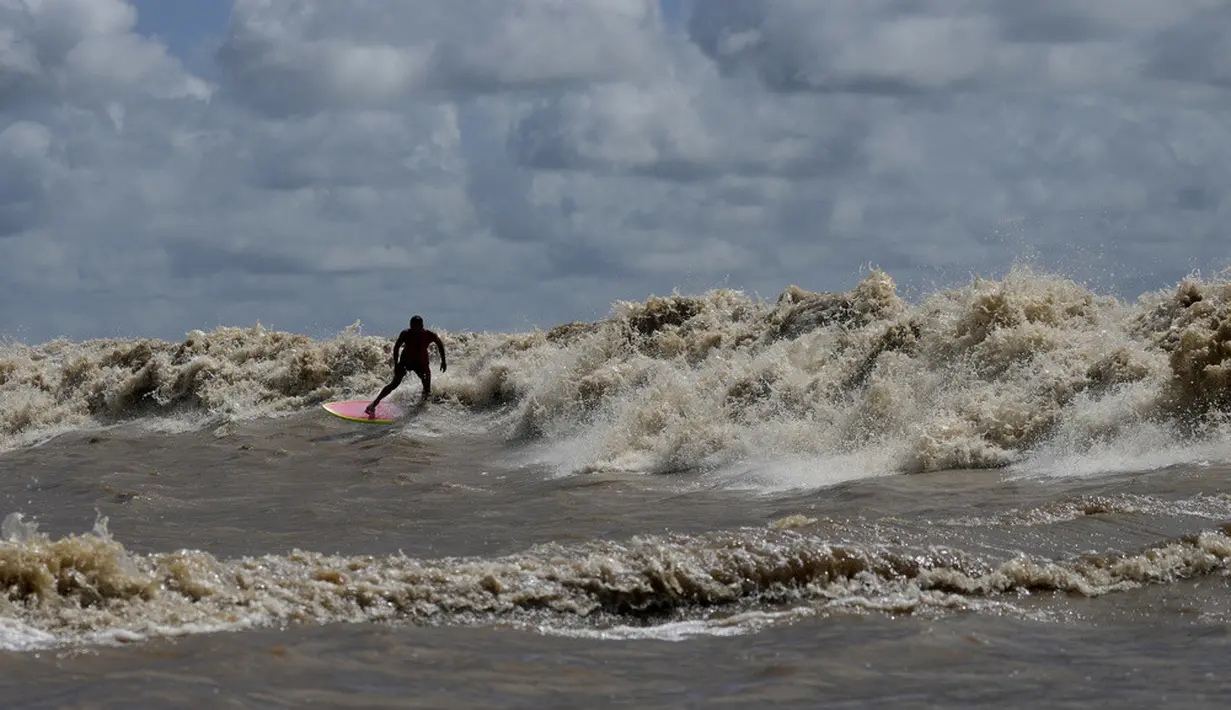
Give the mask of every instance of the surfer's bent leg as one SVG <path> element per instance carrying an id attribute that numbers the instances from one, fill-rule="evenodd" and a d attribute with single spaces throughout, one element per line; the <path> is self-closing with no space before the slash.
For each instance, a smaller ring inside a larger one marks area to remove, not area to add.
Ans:
<path id="1" fill-rule="evenodd" d="M 375 411 L 376 406 L 389 394 L 399 386 L 406 372 L 405 368 L 399 363 L 395 368 L 393 380 L 381 391 L 377 397 L 366 409 L 369 414 Z"/>
<path id="2" fill-rule="evenodd" d="M 411 366 L 413 370 L 418 376 L 422 382 L 423 390 L 422 396 L 425 401 L 430 394 L 431 384 L 431 372 L 428 363 L 416 363 Z"/>

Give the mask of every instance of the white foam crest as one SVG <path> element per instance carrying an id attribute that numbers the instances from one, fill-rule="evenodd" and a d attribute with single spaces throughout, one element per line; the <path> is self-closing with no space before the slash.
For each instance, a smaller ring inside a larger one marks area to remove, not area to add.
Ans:
<path id="1" fill-rule="evenodd" d="M 968 287 L 939 293 L 911 308 L 897 298 L 889 275 L 876 271 L 850 293 L 812 293 L 792 287 L 774 305 L 755 302 L 727 290 L 619 305 L 610 319 L 482 345 L 478 372 L 463 364 L 449 387 L 469 381 L 460 391 L 484 401 L 506 398 L 515 402 L 513 430 L 517 436 L 550 440 L 556 449 L 543 457 L 571 473 L 607 470 L 654 473 L 744 467 L 751 460 L 763 465 L 766 486 L 822 485 L 895 471 L 1004 466 L 1021 461 L 1030 449 L 1060 430 L 1074 442 L 1110 432 L 1159 411 L 1167 373 L 1166 353 L 1148 348 L 1133 331 L 1138 311 L 1060 278 L 1018 268 L 1002 281 L 977 280 Z M 478 397 L 482 382 L 497 391 Z M 1136 387 L 1131 398 L 1114 388 Z"/>
<path id="2" fill-rule="evenodd" d="M 1008 480 L 1059 478 L 1088 478 L 1120 473 L 1154 471 L 1185 464 L 1206 465 L 1231 462 L 1231 439 L 1205 439 L 1192 441 L 1172 422 L 1141 422 L 1124 428 L 1111 437 L 1091 439 L 1083 437 L 1075 441 L 1067 435 L 1048 442 L 1008 470 Z"/>
<path id="3" fill-rule="evenodd" d="M 29 626 L 16 619 L 10 617 L 6 615 L 0 615 L 0 651 L 28 652 L 49 649 L 59 645 L 60 641 L 55 635 Z"/>
<path id="4" fill-rule="evenodd" d="M 776 620 L 781 609 L 860 609 L 891 613 L 946 613 L 954 610 L 1012 612 L 1011 600 L 1021 594 L 1098 597 L 1141 586 L 1227 572 L 1231 547 L 1226 528 L 1163 542 L 1139 552 L 1054 560 L 1022 555 L 1009 559 L 987 559 L 952 550 L 837 544 L 811 534 L 807 520 L 790 518 L 765 528 L 720 531 L 699 535 L 642 536 L 625 541 L 543 545 L 500 558 L 417 559 L 404 556 L 337 556 L 304 551 L 227 560 L 193 550 L 151 555 L 131 554 L 109 536 L 102 518 L 91 533 L 51 541 L 16 518 L 7 527 L 16 539 L 0 543 L 0 597 L 12 647 L 33 647 L 43 643 L 131 643 L 158 636 L 202 633 L 296 623 L 536 624 L 554 629 L 648 627 L 676 624 L 656 631 L 665 637 L 702 633 L 746 632 Z"/>
<path id="5" fill-rule="evenodd" d="M 496 411 L 483 411 L 475 412 L 449 402 L 431 403 L 422 407 L 417 393 L 397 398 L 396 393 L 390 399 L 400 404 L 409 415 L 398 431 L 403 436 L 417 439 L 450 437 L 485 434 L 499 427 L 503 422 L 507 421 L 507 417 Z"/>
<path id="6" fill-rule="evenodd" d="M 750 460 L 722 467 L 706 475 L 705 479 L 732 490 L 744 490 L 768 494 L 828 487 L 851 481 L 895 474 L 903 452 L 888 448 L 809 458 L 787 455 L 777 459 Z"/>
<path id="7" fill-rule="evenodd" d="M 1047 610 L 1026 610 L 1008 601 L 967 596 L 931 590 L 924 590 L 912 585 L 904 585 L 900 588 L 885 591 L 870 596 L 857 594 L 840 596 L 831 600 L 827 610 L 863 613 L 876 613 L 897 615 L 934 616 L 956 612 L 973 612 L 1043 620 L 1049 616 Z"/>
<path id="8" fill-rule="evenodd" d="M 616 304 L 609 318 L 523 334 L 441 333 L 449 350 L 450 371 L 437 374 L 427 416 L 406 423 L 405 433 L 435 437 L 470 426 L 471 433 L 499 424 L 515 441 L 532 442 L 565 473 L 714 471 L 758 461 L 767 487 L 809 485 L 804 470 L 812 465 L 814 486 L 882 473 L 1011 467 L 1019 474 L 1044 471 L 1088 474 L 1226 457 L 1226 413 L 1231 410 L 1231 282 L 1194 277 L 1128 305 L 1057 276 L 1018 266 L 1000 280 L 977 279 L 965 286 L 936 292 L 914 305 L 902 300 L 889 274 L 874 270 L 849 292 L 809 292 L 791 285 L 771 304 L 726 289 Z M 362 336 L 357 327 L 324 341 L 258 327 L 191 332 L 182 343 L 140 340 L 0 346 L 0 449 L 62 427 L 90 426 L 141 416 L 169 417 L 196 411 L 226 421 L 294 412 L 333 397 L 370 396 L 387 381 L 390 338 Z M 395 402 L 418 395 L 414 382 L 395 393 Z M 192 426 L 192 417 L 160 427 Z"/>
<path id="9" fill-rule="evenodd" d="M 205 412 L 187 411 L 172 414 L 168 416 L 140 420 L 140 429 L 151 433 L 166 434 L 176 434 L 200 431 L 209 427 L 218 425 L 220 417 Z"/>
<path id="10" fill-rule="evenodd" d="M 622 625 L 600 628 L 557 626 L 545 624 L 534 627 L 538 632 L 548 635 L 616 641 L 651 640 L 681 642 L 703 636 L 714 637 L 728 637 L 752 634 L 771 626 L 781 625 L 817 615 L 819 610 L 811 607 L 799 607 L 790 610 L 770 612 L 754 611 L 707 619 L 670 622 L 646 626 Z"/>

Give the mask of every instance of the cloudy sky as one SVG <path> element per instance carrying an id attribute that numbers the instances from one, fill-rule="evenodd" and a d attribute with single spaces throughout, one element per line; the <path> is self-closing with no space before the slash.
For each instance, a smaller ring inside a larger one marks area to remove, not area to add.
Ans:
<path id="1" fill-rule="evenodd" d="M 114 335 L 180 337 L 189 329 L 255 323 L 323 336 L 361 318 L 367 332 L 396 332 L 413 311 L 448 330 L 517 330 L 606 315 L 613 300 L 725 286 L 772 298 L 791 283 L 815 290 L 850 288 L 868 263 L 884 268 L 915 293 L 1003 271 L 1028 258 L 1126 297 L 1173 283 L 1194 268 L 1215 272 L 1231 262 L 1231 0 L 464 0 L 0 0 L 0 335 L 29 342 Z"/>

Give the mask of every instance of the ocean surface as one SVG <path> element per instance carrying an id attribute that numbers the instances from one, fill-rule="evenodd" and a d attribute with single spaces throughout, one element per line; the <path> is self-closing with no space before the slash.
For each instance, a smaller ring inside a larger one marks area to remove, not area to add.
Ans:
<path id="1" fill-rule="evenodd" d="M 388 379 L 391 333 L 366 334 L 359 324 L 323 340 L 252 326 L 188 332 L 181 341 L 142 339 L 0 344 L 0 694 L 4 708 L 319 707 L 545 708 L 550 707 L 1228 707 L 1231 695 L 1231 281 L 1196 277 L 1130 301 L 1106 296 L 1058 276 L 1019 267 L 1006 275 L 904 300 L 889 274 L 873 270 L 850 292 L 811 292 L 792 286 L 771 302 L 728 290 L 615 304 L 607 319 L 518 334 L 443 332 L 450 365 L 423 406 L 413 377 L 392 396 L 409 414 L 391 426 L 344 422 L 318 406 L 333 399 L 371 398 Z"/>

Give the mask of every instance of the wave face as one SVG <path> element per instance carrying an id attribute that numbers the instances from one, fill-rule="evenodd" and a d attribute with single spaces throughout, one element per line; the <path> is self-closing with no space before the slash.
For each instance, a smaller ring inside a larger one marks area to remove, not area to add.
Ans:
<path id="1" fill-rule="evenodd" d="M 1170 446 L 1207 451 L 1224 436 L 1231 395 L 1231 281 L 1193 277 L 1130 303 L 1097 294 L 1065 278 L 1018 267 L 1001 280 L 977 280 L 965 286 L 933 293 L 915 305 L 903 301 L 890 274 L 875 270 L 848 292 L 811 292 L 792 286 L 771 304 L 728 290 L 617 303 L 610 316 L 598 322 L 565 324 L 528 334 L 444 333 L 452 368 L 437 378 L 436 403 L 459 410 L 497 412 L 512 438 L 550 442 L 569 471 L 618 470 L 665 473 L 756 461 L 842 457 L 883 473 L 1001 467 L 1112 449 L 1123 455 L 1150 454 Z M 390 338 L 361 335 L 357 324 L 333 339 L 319 340 L 257 327 L 193 331 L 180 343 L 143 339 L 0 346 L 0 445 L 12 449 L 65 429 L 105 424 L 132 417 L 200 417 L 215 422 L 294 411 L 332 398 L 372 396 L 387 379 Z M 417 397 L 417 383 L 407 383 L 394 398 Z"/>
<path id="2" fill-rule="evenodd" d="M 1231 542 L 1226 526 L 1166 541 L 1139 551 L 1054 560 L 1023 555 L 998 560 L 944 548 L 831 541 L 810 527 L 815 521 L 795 515 L 762 529 L 748 528 L 697 535 L 639 536 L 626 541 L 541 545 L 507 557 L 423 559 L 402 556 L 341 556 L 299 551 L 226 560 L 195 550 L 145 555 L 131 553 L 109 535 L 103 518 L 91 533 L 52 540 L 14 513 L 4 521 L 0 553 L 0 606 L 7 624 L 0 631 L 0 649 L 30 649 L 70 643 L 101 643 L 279 625 L 371 622 L 452 625 L 523 623 L 547 632 L 601 631 L 611 627 L 652 626 L 691 621 L 740 624 L 743 614 L 822 613 L 829 609 L 907 613 L 983 610 L 1027 616 L 1048 612 L 1016 606 L 1021 600 L 1055 591 L 1057 604 L 1067 597 L 1098 597 L 1147 585 L 1227 574 Z"/>

